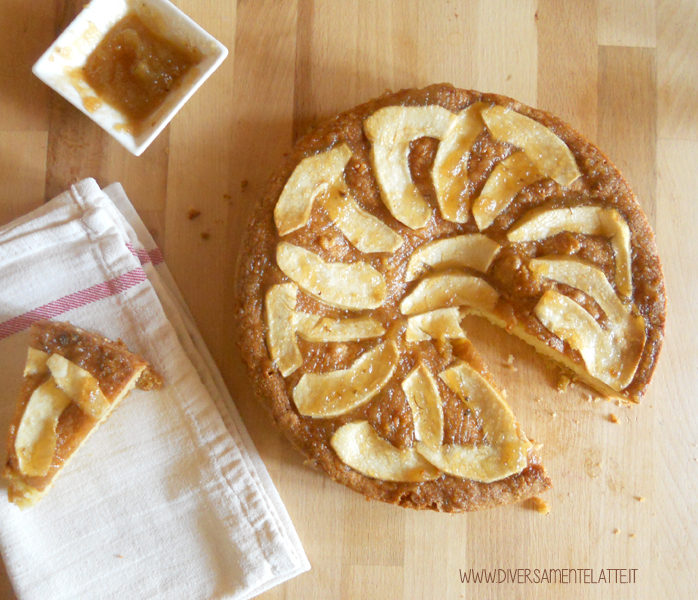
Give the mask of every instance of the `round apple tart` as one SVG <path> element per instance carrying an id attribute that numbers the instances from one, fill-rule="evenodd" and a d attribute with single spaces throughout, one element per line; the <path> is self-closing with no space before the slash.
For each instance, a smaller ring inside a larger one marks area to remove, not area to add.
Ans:
<path id="1" fill-rule="evenodd" d="M 250 228 L 239 276 L 241 347 L 257 393 L 291 442 L 330 477 L 369 497 L 407 507 L 445 511 L 469 511 L 522 500 L 551 487 L 534 445 L 523 433 L 498 387 L 460 325 L 465 315 L 477 314 L 527 342 L 600 394 L 635 403 L 647 390 L 662 342 L 665 314 L 664 280 L 651 229 L 622 175 L 599 150 L 557 117 L 501 96 L 437 85 L 383 96 L 319 125 L 295 145 L 284 166 L 272 180 Z"/>

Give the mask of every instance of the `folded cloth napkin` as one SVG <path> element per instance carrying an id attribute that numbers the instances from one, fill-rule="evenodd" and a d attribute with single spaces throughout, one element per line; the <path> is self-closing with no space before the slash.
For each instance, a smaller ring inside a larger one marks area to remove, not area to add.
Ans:
<path id="1" fill-rule="evenodd" d="M 46 497 L 36 506 L 22 512 L 6 500 L 6 482 L 0 483 L 0 550 L 18 599 L 149 599 L 250 598 L 310 568 L 295 530 L 156 245 L 118 183 L 102 191 L 93 179 L 83 181 L 42 207 L 0 229 L 0 437 L 0 461 L 6 461 L 3 437 L 11 422 L 27 349 L 29 325 L 40 319 L 63 320 L 113 339 L 121 338 L 132 351 L 142 354 L 164 376 L 165 386 L 158 392 L 133 391 L 68 465 Z"/>

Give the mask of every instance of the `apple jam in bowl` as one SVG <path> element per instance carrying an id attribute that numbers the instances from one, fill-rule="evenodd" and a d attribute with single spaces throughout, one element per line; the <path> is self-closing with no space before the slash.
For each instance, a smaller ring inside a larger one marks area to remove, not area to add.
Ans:
<path id="1" fill-rule="evenodd" d="M 130 13 L 120 20 L 107 34 L 88 58 L 83 70 L 84 79 L 104 101 L 124 114 L 136 132 L 147 123 L 147 119 L 163 104 L 167 96 L 203 58 L 197 49 L 180 46 L 149 28 L 136 13 Z"/>
<path id="2" fill-rule="evenodd" d="M 32 68 L 34 74 L 60 94 L 106 131 L 134 155 L 139 156 L 165 127 L 178 111 L 227 56 L 227 49 L 167 0 L 92 0 Z"/>

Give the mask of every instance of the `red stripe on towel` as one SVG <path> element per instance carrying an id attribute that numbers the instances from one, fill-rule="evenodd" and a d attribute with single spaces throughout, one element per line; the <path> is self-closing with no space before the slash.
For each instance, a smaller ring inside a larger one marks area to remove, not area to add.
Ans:
<path id="1" fill-rule="evenodd" d="M 121 293 L 147 280 L 147 276 L 144 270 L 139 267 L 113 279 L 63 297 L 23 314 L 12 318 L 0 324 L 0 340 L 28 328 L 35 322 L 54 318 L 66 312 Z"/>
<path id="2" fill-rule="evenodd" d="M 127 247 L 132 254 L 137 257 L 142 266 L 148 263 L 151 263 L 156 266 L 164 262 L 164 257 L 159 248 L 148 251 L 144 249 L 137 249 L 129 242 L 126 243 Z"/>

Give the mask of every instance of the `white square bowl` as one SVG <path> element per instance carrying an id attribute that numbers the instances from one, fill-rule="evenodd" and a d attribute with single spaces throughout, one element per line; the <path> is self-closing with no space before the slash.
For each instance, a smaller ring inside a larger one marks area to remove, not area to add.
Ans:
<path id="1" fill-rule="evenodd" d="M 32 68 L 34 74 L 105 130 L 135 156 L 139 156 L 166 126 L 183 105 L 224 60 L 228 52 L 225 47 L 167 0 L 92 0 L 41 57 Z M 150 123 L 142 129 L 137 136 L 129 133 L 125 116 L 104 102 L 95 102 L 98 95 L 83 79 L 74 75 L 84 66 L 87 59 L 111 28 L 129 12 L 135 12 L 147 23 L 156 23 L 158 32 L 174 42 L 198 49 L 203 57 L 201 62 L 183 76 L 182 80 L 168 95 L 163 104 L 148 119 Z"/>

